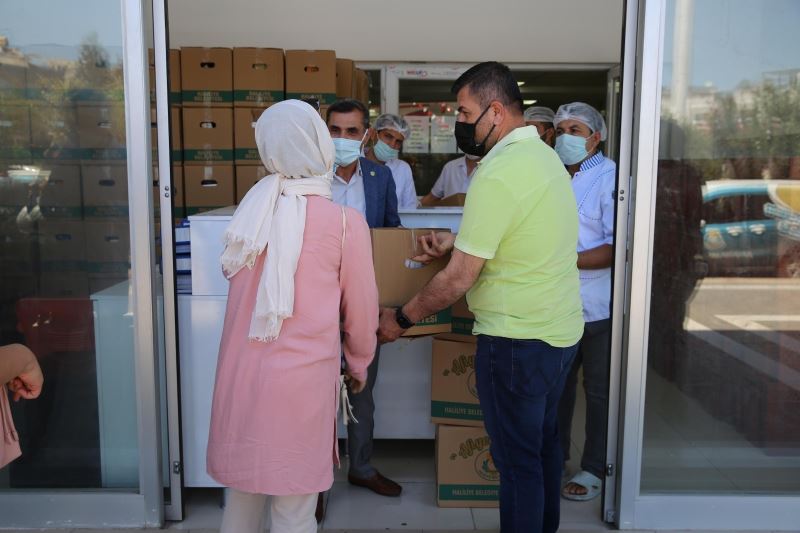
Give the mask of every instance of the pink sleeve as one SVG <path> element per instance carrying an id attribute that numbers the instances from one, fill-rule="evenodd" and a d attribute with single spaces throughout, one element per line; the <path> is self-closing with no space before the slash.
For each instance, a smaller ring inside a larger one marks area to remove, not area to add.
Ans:
<path id="1" fill-rule="evenodd" d="M 21 455 L 18 436 L 11 417 L 10 406 L 8 398 L 8 393 L 5 385 L 0 385 L 0 439 L 0 469 Z"/>
<path id="2" fill-rule="evenodd" d="M 373 264 L 370 233 L 366 222 L 358 212 L 347 208 L 346 231 L 340 273 L 342 330 L 343 334 L 343 347 L 349 373 L 361 381 L 366 379 L 366 370 L 373 358 L 377 343 L 377 334 L 379 313 L 377 289 Z"/>

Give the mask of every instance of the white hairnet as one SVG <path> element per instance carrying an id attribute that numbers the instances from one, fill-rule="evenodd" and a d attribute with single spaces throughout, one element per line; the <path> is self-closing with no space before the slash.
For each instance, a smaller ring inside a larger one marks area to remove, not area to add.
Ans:
<path id="1" fill-rule="evenodd" d="M 404 139 L 408 139 L 410 135 L 410 128 L 407 122 L 403 118 L 393 114 L 383 114 L 376 119 L 374 128 L 377 131 L 388 129 L 394 130 L 403 135 Z"/>
<path id="2" fill-rule="evenodd" d="M 565 104 L 559 107 L 555 115 L 554 124 L 556 127 L 561 121 L 568 120 L 576 120 L 588 126 L 592 131 L 592 133 L 600 131 L 601 137 L 600 141 L 605 141 L 607 137 L 607 128 L 604 120 L 601 114 L 593 107 L 588 104 L 581 102 L 572 102 L 574 103 Z"/>
<path id="3" fill-rule="evenodd" d="M 542 106 L 534 106 L 527 108 L 524 112 L 524 120 L 527 122 L 534 121 L 538 122 L 553 123 L 555 114 L 552 109 Z"/>

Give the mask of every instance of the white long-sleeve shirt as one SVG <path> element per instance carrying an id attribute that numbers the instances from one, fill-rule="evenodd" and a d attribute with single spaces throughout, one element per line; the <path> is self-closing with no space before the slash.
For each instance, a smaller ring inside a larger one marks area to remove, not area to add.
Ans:
<path id="1" fill-rule="evenodd" d="M 394 179 L 398 203 L 398 209 L 417 209 L 418 200 L 412 173 L 411 168 L 406 162 L 400 159 L 394 159 L 386 162 L 386 166 L 391 170 Z"/>

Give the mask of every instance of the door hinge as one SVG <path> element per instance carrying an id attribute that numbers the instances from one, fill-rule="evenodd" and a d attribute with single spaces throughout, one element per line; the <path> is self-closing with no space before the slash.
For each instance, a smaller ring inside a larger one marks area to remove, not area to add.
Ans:
<path id="1" fill-rule="evenodd" d="M 614 464 L 610 463 L 609 462 L 606 466 L 606 477 L 610 477 L 614 476 Z"/>
<path id="2" fill-rule="evenodd" d="M 173 474 L 179 475 L 182 474 L 182 463 L 179 461 L 173 461 L 172 466 L 172 470 Z"/>

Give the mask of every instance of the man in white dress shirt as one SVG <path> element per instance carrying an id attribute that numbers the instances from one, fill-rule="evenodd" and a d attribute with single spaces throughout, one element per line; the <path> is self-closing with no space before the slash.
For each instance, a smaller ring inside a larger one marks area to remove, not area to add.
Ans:
<path id="1" fill-rule="evenodd" d="M 450 196 L 461 193 L 466 194 L 473 175 L 481 158 L 476 156 L 466 155 L 453 160 L 445 164 L 441 172 L 430 193 L 423 198 L 421 202 L 422 206 L 434 206 L 441 200 Z"/>
<path id="2" fill-rule="evenodd" d="M 386 166 L 391 170 L 395 184 L 399 210 L 417 208 L 418 200 L 411 168 L 408 163 L 399 158 L 403 143 L 410 136 L 410 128 L 408 124 L 403 118 L 393 114 L 383 114 L 377 118 L 371 135 L 373 143 L 366 151 L 365 156 L 372 161 Z"/>

